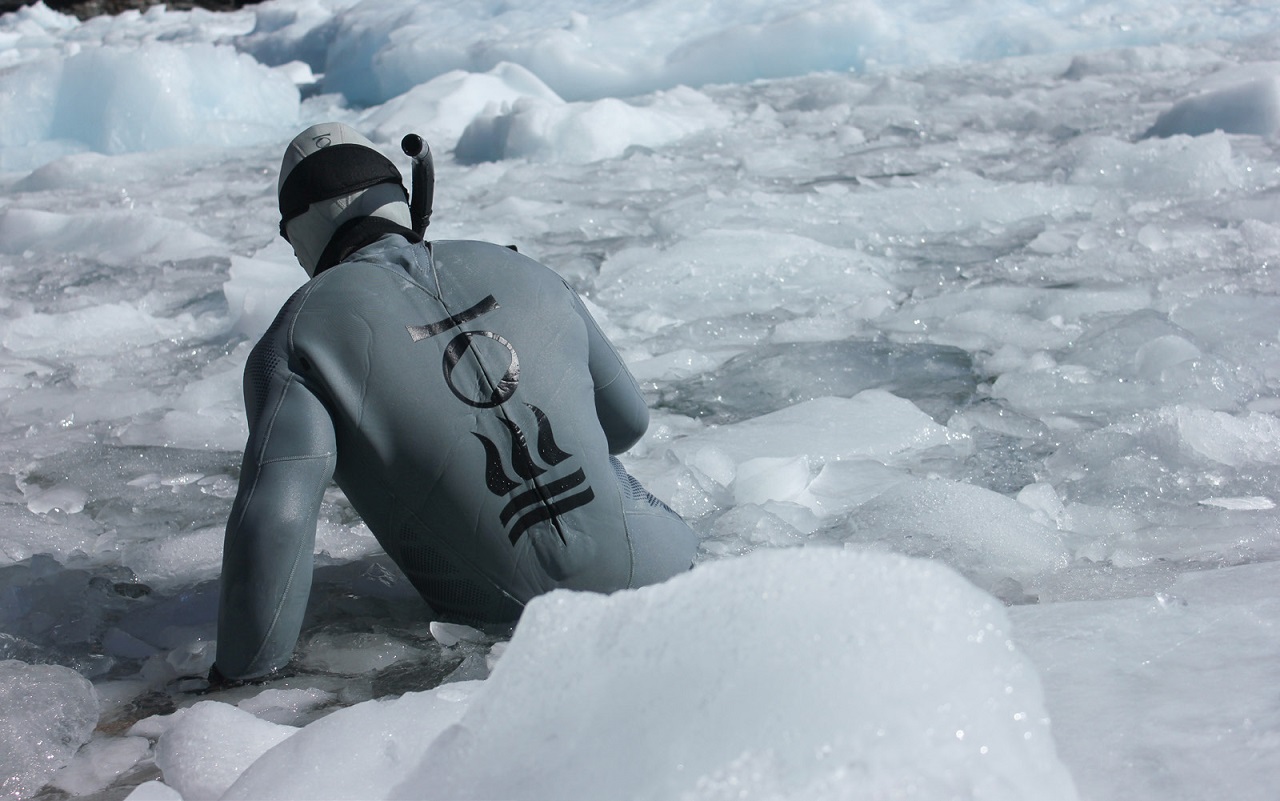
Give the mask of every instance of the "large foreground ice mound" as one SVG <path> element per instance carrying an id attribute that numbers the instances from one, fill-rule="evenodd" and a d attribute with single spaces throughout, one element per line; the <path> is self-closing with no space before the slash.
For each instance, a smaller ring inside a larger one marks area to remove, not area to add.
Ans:
<path id="1" fill-rule="evenodd" d="M 1036 673 L 1009 641 L 1009 623 L 1001 605 L 939 564 L 893 556 L 815 548 L 761 553 L 703 566 L 660 587 L 610 596 L 556 592 L 531 604 L 487 687 L 457 725 L 438 737 L 397 792 L 434 798 L 581 799 L 769 798 L 774 799 L 875 798 L 1074 799 L 1073 782 L 1055 754 Z"/>
<path id="2" fill-rule="evenodd" d="M 556 592 L 533 601 L 490 678 L 445 698 L 448 687 L 405 697 L 405 703 L 368 702 L 311 725 L 255 763 L 229 795 L 346 797 L 353 792 L 364 796 L 469 799 L 786 799 L 869 798 L 1074 799 L 1074 784 L 1057 757 L 1036 673 L 1010 641 L 1008 618 L 1000 604 L 940 564 L 893 555 L 816 548 L 764 552 L 705 565 L 664 585 L 611 595 Z M 382 751 L 378 781 L 355 788 L 343 775 L 351 766 L 337 755 L 356 742 Z M 416 717 L 419 736 L 387 737 L 412 725 Z"/>

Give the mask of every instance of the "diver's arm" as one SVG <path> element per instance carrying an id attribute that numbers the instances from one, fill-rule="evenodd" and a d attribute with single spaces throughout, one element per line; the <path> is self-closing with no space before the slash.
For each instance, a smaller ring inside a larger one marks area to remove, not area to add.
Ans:
<path id="1" fill-rule="evenodd" d="M 612 344 L 603 333 L 575 292 L 570 288 L 576 310 L 586 324 L 589 340 L 589 366 L 595 390 L 595 403 L 597 416 L 606 436 L 610 454 L 619 454 L 633 446 L 647 430 L 649 419 L 649 410 L 637 383 Z"/>
<path id="2" fill-rule="evenodd" d="M 238 491 L 227 526 L 223 555 L 216 662 L 215 667 L 223 677 L 233 680 L 257 678 L 285 665 L 292 655 L 305 613 L 310 590 L 316 522 L 323 494 L 333 475 L 336 458 L 336 443 L 332 421 L 322 402 L 291 373 L 281 370 L 263 380 L 268 388 L 256 420 L 252 418 Z"/>

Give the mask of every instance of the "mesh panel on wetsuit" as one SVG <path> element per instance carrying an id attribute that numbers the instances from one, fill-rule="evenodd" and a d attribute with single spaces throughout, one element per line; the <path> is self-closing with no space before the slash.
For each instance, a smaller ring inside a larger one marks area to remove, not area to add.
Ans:
<path id="1" fill-rule="evenodd" d="M 254 350 L 247 365 L 245 379 L 251 391 L 254 407 L 248 410 L 250 421 L 262 417 L 268 398 L 271 378 L 283 360 L 273 347 L 259 347 Z"/>
<path id="2" fill-rule="evenodd" d="M 424 533 L 410 520 L 402 526 L 399 536 L 400 567 L 413 585 L 433 609 L 459 617 L 480 621 L 501 621 L 513 619 L 520 606 L 490 583 L 479 577 L 473 577 L 470 571 L 460 566 L 446 555 L 443 550 L 426 541 Z"/>
<path id="3" fill-rule="evenodd" d="M 251 421 L 261 416 L 265 409 L 269 394 L 271 377 L 279 368 L 283 360 L 282 352 L 269 341 L 283 324 L 302 294 L 301 288 L 286 302 L 252 351 L 246 366 L 245 379 L 254 403 L 254 408 L 246 410 Z"/>
<path id="4" fill-rule="evenodd" d="M 670 507 L 643 487 L 640 482 L 627 472 L 619 460 L 611 456 L 610 460 L 620 485 L 624 491 L 631 500 L 643 501 L 654 507 L 660 508 L 676 514 Z"/>

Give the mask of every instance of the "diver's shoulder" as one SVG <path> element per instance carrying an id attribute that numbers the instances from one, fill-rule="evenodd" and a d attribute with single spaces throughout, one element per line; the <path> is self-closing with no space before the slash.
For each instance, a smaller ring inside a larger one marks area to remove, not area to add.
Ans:
<path id="1" fill-rule="evenodd" d="M 503 245 L 492 242 L 480 240 L 458 239 L 460 240 L 433 240 L 428 243 L 435 255 L 448 254 L 474 254 L 497 258 L 533 261 L 526 256 L 519 253 L 516 245 Z"/>
<path id="2" fill-rule="evenodd" d="M 545 272 L 554 274 L 553 270 L 540 262 L 518 251 L 515 245 L 504 245 L 482 240 L 434 240 L 429 243 L 433 260 L 440 266 L 459 265 L 470 265 L 478 267 L 493 266 L 501 266 L 508 269 L 523 269 L 535 272 Z"/>

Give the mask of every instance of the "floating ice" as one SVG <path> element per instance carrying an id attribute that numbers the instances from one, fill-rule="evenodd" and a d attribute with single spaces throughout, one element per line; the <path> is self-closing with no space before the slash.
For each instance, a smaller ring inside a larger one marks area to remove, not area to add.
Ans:
<path id="1" fill-rule="evenodd" d="M 728 117 L 704 95 L 692 89 L 680 88 L 652 95 L 644 106 L 608 97 L 595 101 L 566 104 L 527 96 L 515 100 L 509 107 L 504 106 L 476 116 L 458 139 L 455 155 L 460 164 L 470 164 L 514 158 L 527 158 L 537 161 L 565 161 L 573 163 L 588 163 L 623 155 L 630 147 L 659 147 L 694 133 L 726 123 Z"/>
<path id="2" fill-rule="evenodd" d="M 228 280 L 223 287 L 232 324 L 236 331 L 255 341 L 265 332 L 285 302 L 306 281 L 306 274 L 298 263 L 283 263 L 232 256 Z"/>
<path id="3" fill-rule="evenodd" d="M 237 702 L 237 707 L 252 714 L 262 720 L 283 725 L 298 725 L 299 720 L 317 708 L 331 704 L 336 700 L 335 694 L 317 689 L 268 689 L 250 698 Z"/>
<path id="4" fill-rule="evenodd" d="M 1002 0 L 975 18 L 965 6 L 932 5 L 926 14 L 913 4 L 814 5 L 800 0 L 712 5 L 693 15 L 664 0 L 646 4 L 550 2 L 537 7 L 444 5 L 419 8 L 411 4 L 326 0 L 259 8 L 254 32 L 237 40 L 240 46 L 271 65 L 300 59 L 324 74 L 323 88 L 359 105 L 377 105 L 452 69 L 482 72 L 505 60 L 528 68 L 564 98 L 574 100 L 639 94 L 680 84 L 737 83 L 823 71 L 944 61 L 987 60 L 1009 56 L 1199 38 L 1206 26 L 1230 36 L 1254 34 L 1265 21 L 1225 12 L 1216 1 L 1170 13 L 1158 4 L 1136 0 L 1117 26 L 1115 11 L 1094 11 L 1094 3 L 1062 9 L 1019 0 Z"/>
<path id="5" fill-rule="evenodd" d="M 210 449 L 232 451 L 243 447 L 248 431 L 243 415 L 242 376 L 245 353 L 235 353 L 228 360 L 224 370 L 210 371 L 206 377 L 189 383 L 171 404 L 171 408 L 158 420 L 138 421 L 121 430 L 119 436 L 122 443 L 130 445 Z M 256 325 L 262 318 L 248 313 L 240 318 L 238 325 Z"/>
<path id="6" fill-rule="evenodd" d="M 0 793 L 19 800 L 33 796 L 57 770 L 68 763 L 79 748 L 89 740 L 98 721 L 99 705 L 93 686 L 77 672 L 57 665 L 30 665 L 14 660 L 0 661 L 0 766 Z"/>
<path id="7" fill-rule="evenodd" d="M 73 15 L 60 13 L 51 9 L 44 2 L 36 2 L 28 5 L 24 5 L 13 12 L 0 17 L 0 32 L 3 32 L 3 42 L 5 46 L 20 51 L 28 47 L 47 46 L 53 42 L 55 36 L 75 29 L 79 23 Z"/>
<path id="8" fill-rule="evenodd" d="M 294 727 L 269 723 L 233 706 L 215 701 L 202 701 L 184 710 L 165 726 L 156 745 L 155 759 L 166 784 L 177 790 L 185 801 L 200 801 L 220 798 L 246 768 L 262 755 L 297 731 Z"/>
<path id="9" fill-rule="evenodd" d="M 424 652 L 384 632 L 357 632 L 321 631 L 309 638 L 301 647 L 300 664 L 310 669 L 349 675 L 355 675 L 377 670 L 402 661 L 422 657 Z"/>
<path id="10" fill-rule="evenodd" d="M 254 801 L 305 799 L 364 799 L 387 798 L 433 740 L 458 721 L 484 686 L 479 682 L 452 683 L 431 691 L 407 693 L 398 698 L 367 702 L 338 711 L 306 727 L 254 762 L 226 792 L 224 799 Z M 421 788 L 411 794 L 421 796 Z"/>
<path id="11" fill-rule="evenodd" d="M 142 737 L 92 739 L 76 754 L 72 761 L 55 775 L 49 784 L 74 796 L 85 795 L 103 790 L 118 777 L 134 767 L 151 753 L 150 743 Z"/>
<path id="12" fill-rule="evenodd" d="M 1023 412 L 1043 416 L 1061 412 L 1089 416 L 1125 408 L 1153 408 L 1175 399 L 1193 400 L 1213 408 L 1234 408 L 1249 393 L 1236 372 L 1195 343 L 1202 341 L 1195 333 L 1175 324 L 1168 316 L 1146 309 L 1130 313 L 1097 315 L 1092 321 L 1092 330 L 1060 350 L 1058 361 L 1018 365 L 1018 369 L 1007 370 L 995 359 L 985 363 L 990 371 L 1003 373 L 992 386 L 992 394 Z M 999 359 L 1010 358 L 1004 352 Z"/>
<path id="13" fill-rule="evenodd" d="M 95 46 L 85 48 L 68 56 L 30 62 L 0 76 L 0 115 L 7 121 L 0 129 L 0 145 L 4 145 L 3 169 L 12 169 L 42 164 L 52 144 L 71 152 L 85 149 L 113 153 L 181 147 L 202 148 L 250 144 L 280 138 L 298 123 L 298 91 L 286 76 L 270 70 L 230 48 L 204 44 L 179 46 L 153 41 L 136 47 Z"/>
<path id="14" fill-rule="evenodd" d="M 909 473 L 903 470 L 889 467 L 877 460 L 855 458 L 829 462 L 824 465 L 797 500 L 816 514 L 821 519 L 830 518 L 854 508 L 880 495 L 900 483 L 911 480 Z"/>
<path id="15" fill-rule="evenodd" d="M 357 4 L 360 0 L 304 0 L 300 2 L 268 2 L 252 6 L 252 29 L 240 33 L 234 40 L 237 49 L 250 54 L 263 64 L 277 66 L 301 61 L 316 72 L 323 72 L 325 65 L 325 54 L 335 37 L 335 15 L 346 8 Z"/>
<path id="16" fill-rule="evenodd" d="M 1270 498 L 1259 496 L 1249 497 L 1210 498 L 1199 501 L 1202 505 L 1213 506 L 1231 510 L 1268 510 L 1273 509 L 1277 506 Z"/>
<path id="17" fill-rule="evenodd" d="M 220 567 L 225 526 L 213 526 L 187 532 L 156 531 L 151 538 L 140 538 L 122 547 L 121 562 L 131 568 L 143 582 L 161 587 L 190 584 L 202 579 L 215 578 Z"/>
<path id="18" fill-rule="evenodd" d="M 1280 621 L 1280 606 L 1273 591 L 1280 575 L 1275 562 L 1185 574 L 1165 591 L 1117 601 L 1032 605 L 1011 610 L 1019 644 L 1037 664 L 1063 666 L 1046 670 L 1047 698 L 1060 755 L 1071 764 L 1082 797 L 1122 798 L 1205 797 L 1221 792 L 1245 801 L 1263 801 L 1272 795 L 1271 788 L 1244 778 L 1256 768 L 1269 772 L 1280 769 L 1280 753 L 1269 739 L 1258 734 L 1259 720 L 1253 692 L 1203 693 L 1204 679 L 1229 661 L 1241 687 L 1264 687 L 1274 680 L 1280 645 L 1273 634 Z M 1155 707 L 1179 721 L 1197 720 L 1197 725 L 1148 728 L 1139 738 L 1122 731 L 1133 716 L 1148 720 Z M 1068 665 L 1078 681 L 1055 682 L 1052 674 Z"/>
<path id="19" fill-rule="evenodd" d="M 1154 125 L 1145 133 L 1146 137 L 1168 137 L 1180 134 L 1197 136 L 1217 131 L 1234 134 L 1251 134 L 1270 138 L 1280 132 L 1280 78 L 1269 77 L 1232 87 L 1203 93 L 1180 101 L 1159 116 Z"/>
<path id="20" fill-rule="evenodd" d="M 406 133 L 415 132 L 423 135 L 437 152 L 452 150 L 467 127 L 484 112 L 494 115 L 524 99 L 555 105 L 563 104 L 561 98 L 525 68 L 511 63 L 500 63 L 486 73 L 472 73 L 454 70 L 419 85 L 362 115 L 357 125 L 374 141 L 398 142 Z M 481 160 L 496 160 L 499 156 Z"/>
<path id="21" fill-rule="evenodd" d="M 1133 144 L 1103 137 L 1085 139 L 1077 148 L 1077 159 L 1071 174 L 1071 182 L 1097 187 L 1125 188 L 1174 197 L 1202 194 L 1240 186 L 1246 178 L 1233 158 L 1233 150 L 1229 140 L 1223 133 L 1207 133 L 1195 138 L 1150 139 Z"/>
<path id="22" fill-rule="evenodd" d="M 474 628 L 461 624 L 438 621 L 432 621 L 429 628 L 432 635 L 440 644 L 446 647 L 450 647 L 462 641 L 478 641 L 483 639 L 483 634 Z"/>
<path id="23" fill-rule="evenodd" d="M 1029 508 L 997 493 L 967 484 L 938 479 L 930 480 L 914 479 L 893 484 L 881 494 L 842 517 L 836 525 L 824 531 L 823 537 L 851 544 L 870 545 L 944 561 L 980 585 L 1010 601 L 1022 601 L 1021 588 L 1038 578 L 1067 566 L 1069 552 L 1056 529 L 1036 519 Z M 1010 596 L 1010 579 L 1021 585 Z"/>
<path id="24" fill-rule="evenodd" d="M 1273 371 L 1280 362 L 1275 353 L 1276 345 L 1280 343 L 1280 326 L 1276 325 L 1276 314 L 1280 313 L 1280 297 L 1268 294 L 1238 295 L 1223 293 L 1206 293 L 1186 300 L 1171 310 L 1169 316 L 1171 321 L 1198 336 L 1213 337 L 1216 341 L 1216 350 L 1244 361 L 1266 371 Z"/>
<path id="25" fill-rule="evenodd" d="M 800 496 L 810 483 L 811 475 L 808 459 L 802 455 L 793 457 L 761 457 L 747 460 L 737 466 L 731 488 L 735 504 L 763 504 L 769 501 L 791 501 Z"/>
<path id="26" fill-rule="evenodd" d="M 155 262 L 221 254 L 222 250 L 219 243 L 181 223 L 144 213 L 126 212 L 103 212 L 84 214 L 62 214 L 36 210 L 10 208 L 0 214 L 0 250 L 10 254 L 91 252 L 98 261 L 114 265 L 131 265 L 143 260 Z"/>
<path id="27" fill-rule="evenodd" d="M 792 403 L 827 396 L 851 397 L 866 389 L 884 389 L 907 399 L 943 420 L 970 400 L 976 389 L 976 380 L 969 355 L 959 348 L 929 345 L 905 345 L 871 341 L 849 340 L 760 346 L 735 357 L 717 369 L 672 384 L 663 391 L 662 407 L 719 423 L 732 422 L 784 408 Z"/>
<path id="28" fill-rule="evenodd" d="M 1179 438 L 1186 448 L 1195 454 L 1219 463 L 1235 467 L 1247 465 L 1280 465 L 1280 419 L 1273 415 L 1254 412 L 1241 416 L 1207 410 L 1181 407 L 1163 412 L 1164 419 L 1175 428 Z"/>
<path id="29" fill-rule="evenodd" d="M 1182 336 L 1171 334 L 1152 339 L 1144 343 L 1138 348 L 1133 357 L 1135 371 L 1139 376 L 1148 380 L 1161 380 L 1166 376 L 1169 369 L 1200 358 L 1203 354 L 1197 346 Z"/>
<path id="30" fill-rule="evenodd" d="M 694 85 L 740 81 L 751 78 L 770 78 L 821 71 L 843 71 L 863 68 L 867 58 L 885 55 L 877 52 L 886 40 L 892 40 L 915 26 L 908 21 L 894 16 L 891 8 L 874 3 L 806 8 L 797 4 L 760 19 L 725 19 L 721 28 L 681 43 L 667 56 L 664 68 L 669 80 Z M 915 50 L 915 43 L 903 41 L 906 51 Z"/>
<path id="31" fill-rule="evenodd" d="M 276 70 L 287 76 L 290 81 L 300 88 L 311 87 L 317 82 L 317 78 L 312 71 L 309 65 L 301 61 L 293 61 L 277 66 Z"/>
<path id="32" fill-rule="evenodd" d="M 74 486 L 63 484 L 47 489 L 35 489 L 29 496 L 27 502 L 27 509 L 36 514 L 46 514 L 55 510 L 71 514 L 79 513 L 83 510 L 88 496 L 84 490 Z"/>
<path id="33" fill-rule="evenodd" d="M 185 801 L 179 792 L 157 780 L 152 780 L 139 785 L 126 796 L 126 801 Z"/>
<path id="34" fill-rule="evenodd" d="M 848 299 L 839 306 L 839 313 L 857 318 L 873 317 L 884 311 L 896 294 L 892 284 L 881 275 L 884 265 L 878 260 L 853 251 L 831 247 L 806 237 L 749 230 L 696 230 L 669 248 L 631 247 L 610 256 L 601 267 L 596 298 L 614 308 L 613 313 L 631 312 L 630 325 L 643 329 L 663 326 L 673 320 L 699 320 L 713 308 L 717 317 L 748 313 L 812 314 L 838 299 Z M 649 289 L 657 284 L 669 288 L 656 296 Z M 709 308 L 706 299 L 715 299 Z"/>
<path id="35" fill-rule="evenodd" d="M 890 462 L 936 446 L 965 443 L 966 436 L 943 428 L 912 404 L 883 390 L 866 390 L 849 399 L 828 397 L 811 400 L 730 426 L 712 426 L 701 433 L 675 441 L 671 447 L 681 457 L 694 458 L 701 449 L 710 446 L 740 462 L 759 457 L 809 456 L 819 462 L 861 457 Z"/>
<path id="36" fill-rule="evenodd" d="M 948 293 L 903 306 L 882 324 L 904 335 L 921 336 L 932 342 L 960 347 L 973 351 L 994 351 L 1007 345 L 1022 350 L 1055 350 L 1068 347 L 1083 332 L 1079 321 L 1082 317 L 1147 308 L 1151 302 L 1150 292 L 1141 287 L 1109 289 L 1080 288 L 1070 293 L 1020 286 L 981 286 L 962 292 Z"/>

